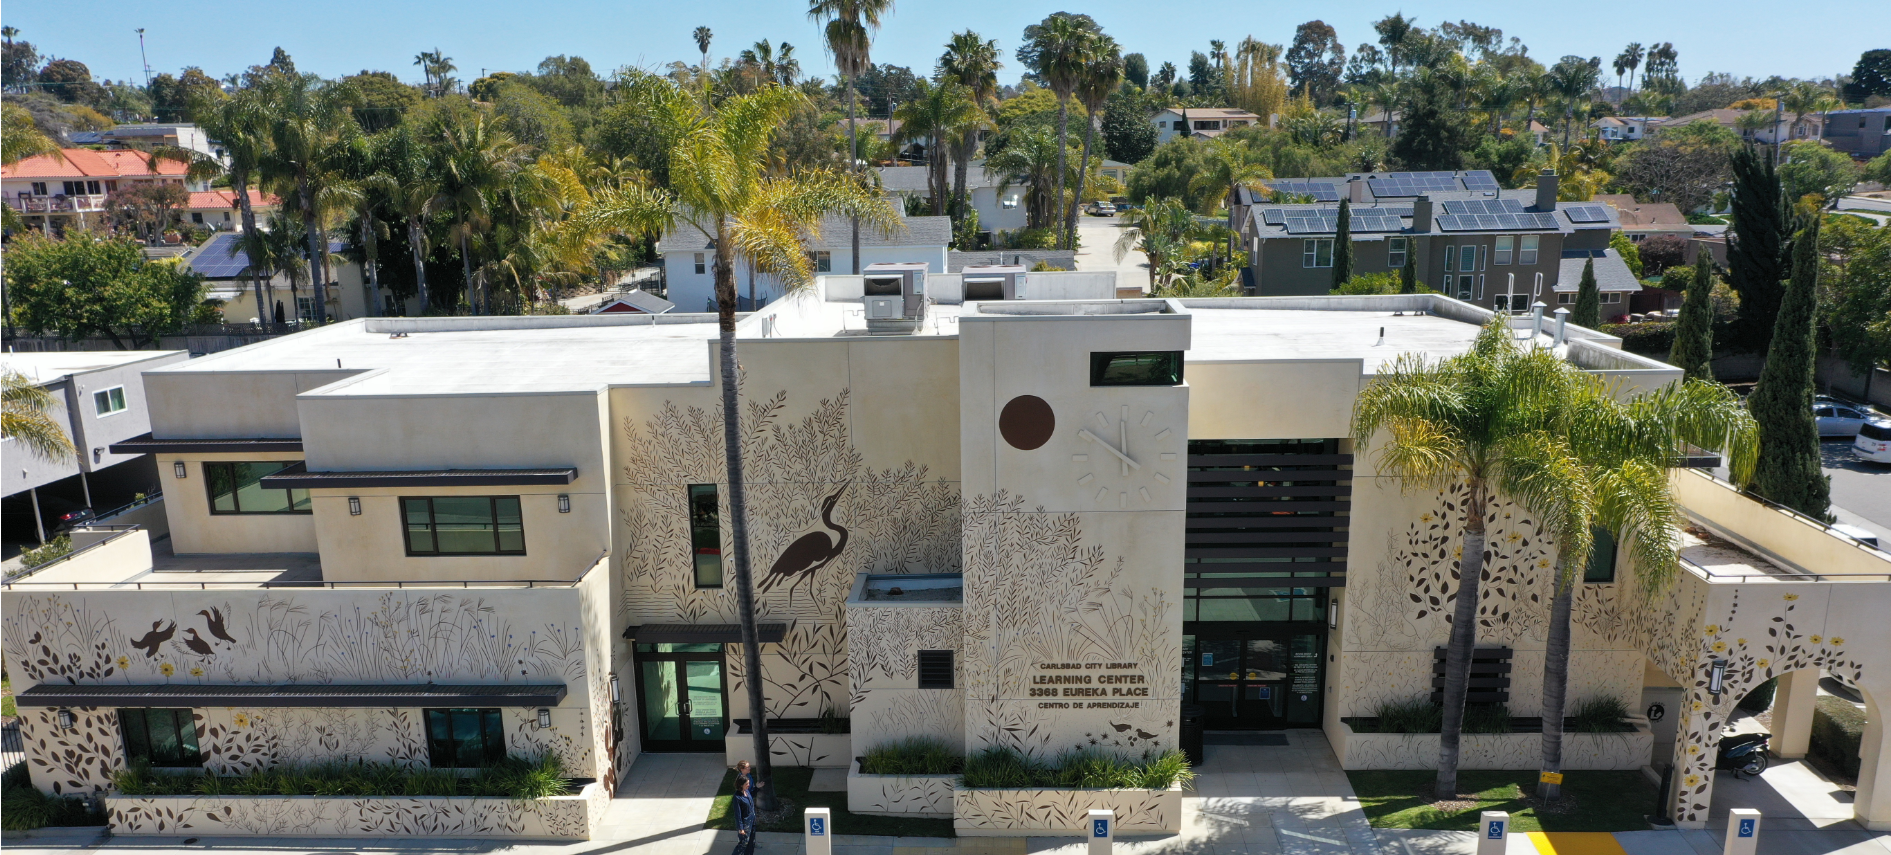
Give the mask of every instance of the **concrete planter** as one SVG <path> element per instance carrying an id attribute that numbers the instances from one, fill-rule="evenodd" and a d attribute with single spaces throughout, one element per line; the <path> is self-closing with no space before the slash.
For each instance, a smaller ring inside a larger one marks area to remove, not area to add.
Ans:
<path id="1" fill-rule="evenodd" d="M 954 791 L 959 775 L 927 776 L 878 775 L 861 773 L 857 760 L 850 767 L 847 790 L 849 811 L 858 814 L 944 818 L 952 818 L 954 810 Z"/>
<path id="2" fill-rule="evenodd" d="M 1106 809 L 1115 811 L 1118 835 L 1179 833 L 1182 821 L 1182 787 L 1178 784 L 1166 790 L 1114 789 L 978 789 L 955 787 L 953 794 L 954 827 L 958 836 L 1001 836 L 1084 835 L 1089 810 Z"/>
<path id="3" fill-rule="evenodd" d="M 846 768 L 852 761 L 850 734 L 770 733 L 771 762 L 775 765 L 800 766 L 818 768 Z M 755 761 L 752 734 L 746 733 L 737 734 L 731 733 L 725 737 L 726 762 L 731 766 L 742 760 Z"/>
<path id="4" fill-rule="evenodd" d="M 1420 770 L 1437 768 L 1440 735 L 1434 734 L 1358 733 L 1342 721 L 1328 734 L 1343 770 Z M 1565 732 L 1563 740 L 1563 770 L 1635 770 L 1649 764 L 1654 739 L 1645 720 L 1637 718 L 1632 732 L 1598 734 Z M 1462 735 L 1460 768 L 1470 770 L 1531 770 L 1540 768 L 1542 737 L 1538 732 L 1498 734 L 1466 734 Z"/>
<path id="5" fill-rule="evenodd" d="M 105 796 L 110 828 L 114 834 L 176 835 L 184 832 L 224 836 L 496 838 L 588 840 L 608 807 L 609 797 L 601 783 L 588 784 L 576 795 L 527 800 L 475 797 L 166 796 Z"/>

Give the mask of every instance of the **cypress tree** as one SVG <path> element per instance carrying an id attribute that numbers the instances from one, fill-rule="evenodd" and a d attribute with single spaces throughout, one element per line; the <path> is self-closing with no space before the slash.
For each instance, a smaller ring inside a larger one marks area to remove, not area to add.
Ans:
<path id="1" fill-rule="evenodd" d="M 1713 345 L 1711 290 L 1713 285 L 1711 253 L 1703 247 L 1699 252 L 1675 327 L 1675 336 L 1669 359 L 1670 363 L 1683 369 L 1687 380 L 1713 381 L 1711 365 Z"/>
<path id="2" fill-rule="evenodd" d="M 1812 412 L 1814 392 L 1814 330 L 1818 268 L 1818 218 L 1812 217 L 1790 244 L 1794 268 L 1781 301 L 1762 373 L 1749 402 L 1759 432 L 1759 455 L 1752 488 L 1761 496 L 1815 518 L 1824 519 L 1829 506 L 1829 479 L 1821 472 L 1818 433 Z"/>
<path id="3" fill-rule="evenodd" d="M 1585 263 L 1580 280 L 1578 295 L 1570 318 L 1570 322 L 1593 330 L 1600 325 L 1600 300 L 1599 289 L 1593 272 L 1593 259 L 1588 259 Z"/>
<path id="4" fill-rule="evenodd" d="M 1332 275 L 1332 288 L 1337 289 L 1345 285 L 1353 277 L 1354 259 L 1351 237 L 1349 200 L 1342 199 L 1339 206 L 1335 239 Z"/>
<path id="5" fill-rule="evenodd" d="M 1731 157 L 1734 182 L 1727 273 L 1728 286 L 1740 297 L 1740 309 L 1733 328 L 1731 346 L 1745 352 L 1766 354 L 1774 330 L 1783 291 L 1782 282 L 1787 276 L 1785 245 L 1790 234 L 1784 197 L 1772 160 L 1752 147 L 1743 146 Z"/>
<path id="6" fill-rule="evenodd" d="M 1401 284 L 1400 293 L 1408 294 L 1417 293 L 1416 266 L 1415 261 L 1415 251 L 1408 245 L 1405 263 L 1401 270 Z"/>

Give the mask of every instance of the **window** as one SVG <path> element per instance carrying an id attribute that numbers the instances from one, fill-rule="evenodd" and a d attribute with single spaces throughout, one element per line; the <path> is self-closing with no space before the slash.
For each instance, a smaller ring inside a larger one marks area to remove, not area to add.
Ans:
<path id="1" fill-rule="evenodd" d="M 192 212 L 191 217 L 194 224 L 202 224 L 204 221 L 202 212 Z"/>
<path id="2" fill-rule="evenodd" d="M 259 484 L 262 478 L 287 468 L 291 462 L 272 461 L 268 462 L 204 462 L 202 466 L 212 514 L 249 514 L 312 513 L 308 490 L 265 488 Z"/>
<path id="3" fill-rule="evenodd" d="M 1183 354 L 1178 351 L 1091 353 L 1091 386 L 1175 386 L 1183 383 Z"/>
<path id="4" fill-rule="evenodd" d="M 1514 236 L 1499 236 L 1495 238 L 1493 263 L 1499 265 L 1511 265 L 1514 240 Z"/>
<path id="5" fill-rule="evenodd" d="M 127 760 L 131 764 L 144 763 L 154 767 L 202 767 L 202 760 L 195 732 L 194 719 L 191 709 L 131 708 L 118 710 L 118 714 Z"/>
<path id="6" fill-rule="evenodd" d="M 718 487 L 714 484 L 688 485 L 688 499 L 696 588 L 719 588 L 723 586 L 722 544 L 719 517 Z"/>
<path id="7" fill-rule="evenodd" d="M 464 496 L 457 497 L 406 498 L 402 500 L 408 555 L 458 555 L 525 554 L 525 547 L 519 496 Z"/>
<path id="8" fill-rule="evenodd" d="M 1639 233 L 1629 234 L 1630 243 L 1641 243 L 1647 235 Z"/>
<path id="9" fill-rule="evenodd" d="M 1474 299 L 1481 301 L 1484 298 L 1485 274 L 1478 274 L 1476 278 L 1476 283 L 1474 293 Z"/>
<path id="10" fill-rule="evenodd" d="M 1557 304 L 1560 306 L 1573 304 L 1575 295 L 1570 293 L 1557 293 Z"/>
<path id="11" fill-rule="evenodd" d="M 1303 268 L 1330 268 L 1333 264 L 1334 239 L 1307 239 L 1303 241 Z"/>
<path id="12" fill-rule="evenodd" d="M 296 300 L 298 318 L 309 318 L 313 317 L 313 307 L 312 298 L 308 297 L 297 297 Z"/>
<path id="13" fill-rule="evenodd" d="M 1534 235 L 1521 236 L 1521 248 L 1519 254 L 1518 263 L 1524 265 L 1533 265 L 1538 263 L 1538 253 L 1540 236 Z"/>
<path id="14" fill-rule="evenodd" d="M 698 252 L 693 254 L 693 269 L 694 273 L 700 275 L 706 273 L 706 264 L 705 253 Z"/>
<path id="15" fill-rule="evenodd" d="M 1455 271 L 1455 262 L 1457 253 L 1455 246 L 1447 246 L 1445 252 L 1445 272 L 1450 273 Z"/>
<path id="16" fill-rule="evenodd" d="M 121 412 L 127 409 L 123 386 L 97 391 L 93 394 L 96 414 L 102 417 Z"/>
<path id="17" fill-rule="evenodd" d="M 1474 299 L 1474 290 L 1475 277 L 1471 275 L 1462 275 L 1458 277 L 1458 299 L 1465 300 L 1470 300 Z"/>
<path id="18" fill-rule="evenodd" d="M 496 709 L 425 709 L 430 765 L 435 768 L 473 768 L 494 765 L 506 759 L 506 749 L 501 711 Z"/>
<path id="19" fill-rule="evenodd" d="M 1477 253 L 1478 247 L 1474 245 L 1467 245 L 1459 247 L 1458 269 L 1463 272 L 1473 272 L 1477 270 Z"/>
<path id="20" fill-rule="evenodd" d="M 1479 244 L 1477 258 L 1477 269 L 1480 271 L 1486 270 L 1488 261 L 1487 254 L 1487 247 Z"/>
<path id="21" fill-rule="evenodd" d="M 811 265 L 816 273 L 828 273 L 832 271 L 831 251 L 813 251 L 808 253 Z"/>
<path id="22" fill-rule="evenodd" d="M 1388 261 L 1388 266 L 1393 269 L 1402 269 L 1406 263 L 1407 249 L 1407 239 L 1402 237 L 1396 237 L 1387 239 Z"/>
<path id="23" fill-rule="evenodd" d="M 1605 304 L 1615 304 L 1621 302 L 1621 292 L 1606 292 L 1600 294 L 1601 302 Z"/>
<path id="24" fill-rule="evenodd" d="M 1615 582 L 1616 566 L 1616 544 L 1611 532 L 1606 529 L 1598 527 L 1592 530 L 1593 542 L 1591 554 L 1585 568 L 1583 580 L 1586 583 L 1611 583 Z"/>
<path id="25" fill-rule="evenodd" d="M 950 689 L 954 687 L 954 650 L 922 650 L 917 652 L 918 689 Z"/>
<path id="26" fill-rule="evenodd" d="M 46 182 L 31 182 L 31 191 L 32 195 L 44 196 L 48 194 Z"/>

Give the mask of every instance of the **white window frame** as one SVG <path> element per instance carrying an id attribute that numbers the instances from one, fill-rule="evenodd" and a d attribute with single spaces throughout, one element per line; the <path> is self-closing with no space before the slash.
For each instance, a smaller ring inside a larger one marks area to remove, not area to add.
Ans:
<path id="1" fill-rule="evenodd" d="M 1477 245 L 1461 245 L 1459 249 L 1458 268 L 1460 272 L 1470 273 L 1477 271 Z"/>
<path id="2" fill-rule="evenodd" d="M 1481 302 L 1484 298 L 1485 290 L 1485 274 L 1477 274 L 1475 289 L 1473 293 L 1473 299 Z"/>
<path id="3" fill-rule="evenodd" d="M 1393 237 L 1387 239 L 1388 255 L 1388 266 L 1395 270 L 1403 268 L 1406 262 L 1409 246 L 1407 237 Z"/>
<path id="4" fill-rule="evenodd" d="M 1482 244 L 1478 245 L 1477 260 L 1477 269 L 1481 272 L 1487 270 L 1488 264 L 1488 247 Z"/>
<path id="5" fill-rule="evenodd" d="M 93 391 L 93 398 L 95 409 L 95 416 L 101 418 L 109 417 L 126 411 L 128 407 L 123 385 Z M 101 404 L 110 409 L 100 409 Z"/>
<path id="6" fill-rule="evenodd" d="M 812 269 L 817 273 L 832 273 L 832 260 L 831 251 L 823 250 L 807 252 Z"/>
<path id="7" fill-rule="evenodd" d="M 1303 269 L 1328 268 L 1333 267 L 1334 251 L 1334 238 L 1310 238 L 1303 240 Z M 1320 262 L 1324 254 L 1324 263 Z"/>
<path id="8" fill-rule="evenodd" d="M 1575 295 L 1567 292 L 1559 292 L 1557 295 L 1557 305 L 1561 306 L 1573 304 Z"/>
<path id="9" fill-rule="evenodd" d="M 1446 273 L 1451 273 L 1455 272 L 1455 265 L 1457 249 L 1456 245 L 1450 245 L 1446 247 L 1444 260 Z"/>
<path id="10" fill-rule="evenodd" d="M 1512 263 L 1514 245 L 1515 241 L 1514 236 L 1505 235 L 1496 237 L 1493 255 L 1493 263 L 1500 266 L 1506 266 Z"/>
<path id="11" fill-rule="evenodd" d="M 1522 265 L 1537 265 L 1540 246 L 1540 235 L 1525 235 L 1521 237 L 1518 259 L 1518 263 Z"/>
<path id="12" fill-rule="evenodd" d="M 1602 304 L 1619 304 L 1621 301 L 1621 292 L 1602 292 L 1600 296 Z"/>
<path id="13" fill-rule="evenodd" d="M 693 270 L 696 275 L 702 275 L 706 273 L 706 253 L 698 252 L 693 254 Z"/>

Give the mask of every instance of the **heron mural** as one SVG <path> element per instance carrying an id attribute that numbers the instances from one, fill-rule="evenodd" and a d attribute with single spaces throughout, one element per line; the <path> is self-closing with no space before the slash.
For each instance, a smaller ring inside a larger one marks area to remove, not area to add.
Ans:
<path id="1" fill-rule="evenodd" d="M 794 589 L 812 579 L 817 572 L 830 564 L 844 552 L 849 538 L 849 531 L 832 520 L 833 509 L 852 482 L 846 482 L 834 493 L 821 502 L 820 522 L 833 532 L 818 530 L 806 533 L 791 543 L 777 558 L 762 581 L 762 592 L 768 592 L 786 582 L 791 603 Z"/>

